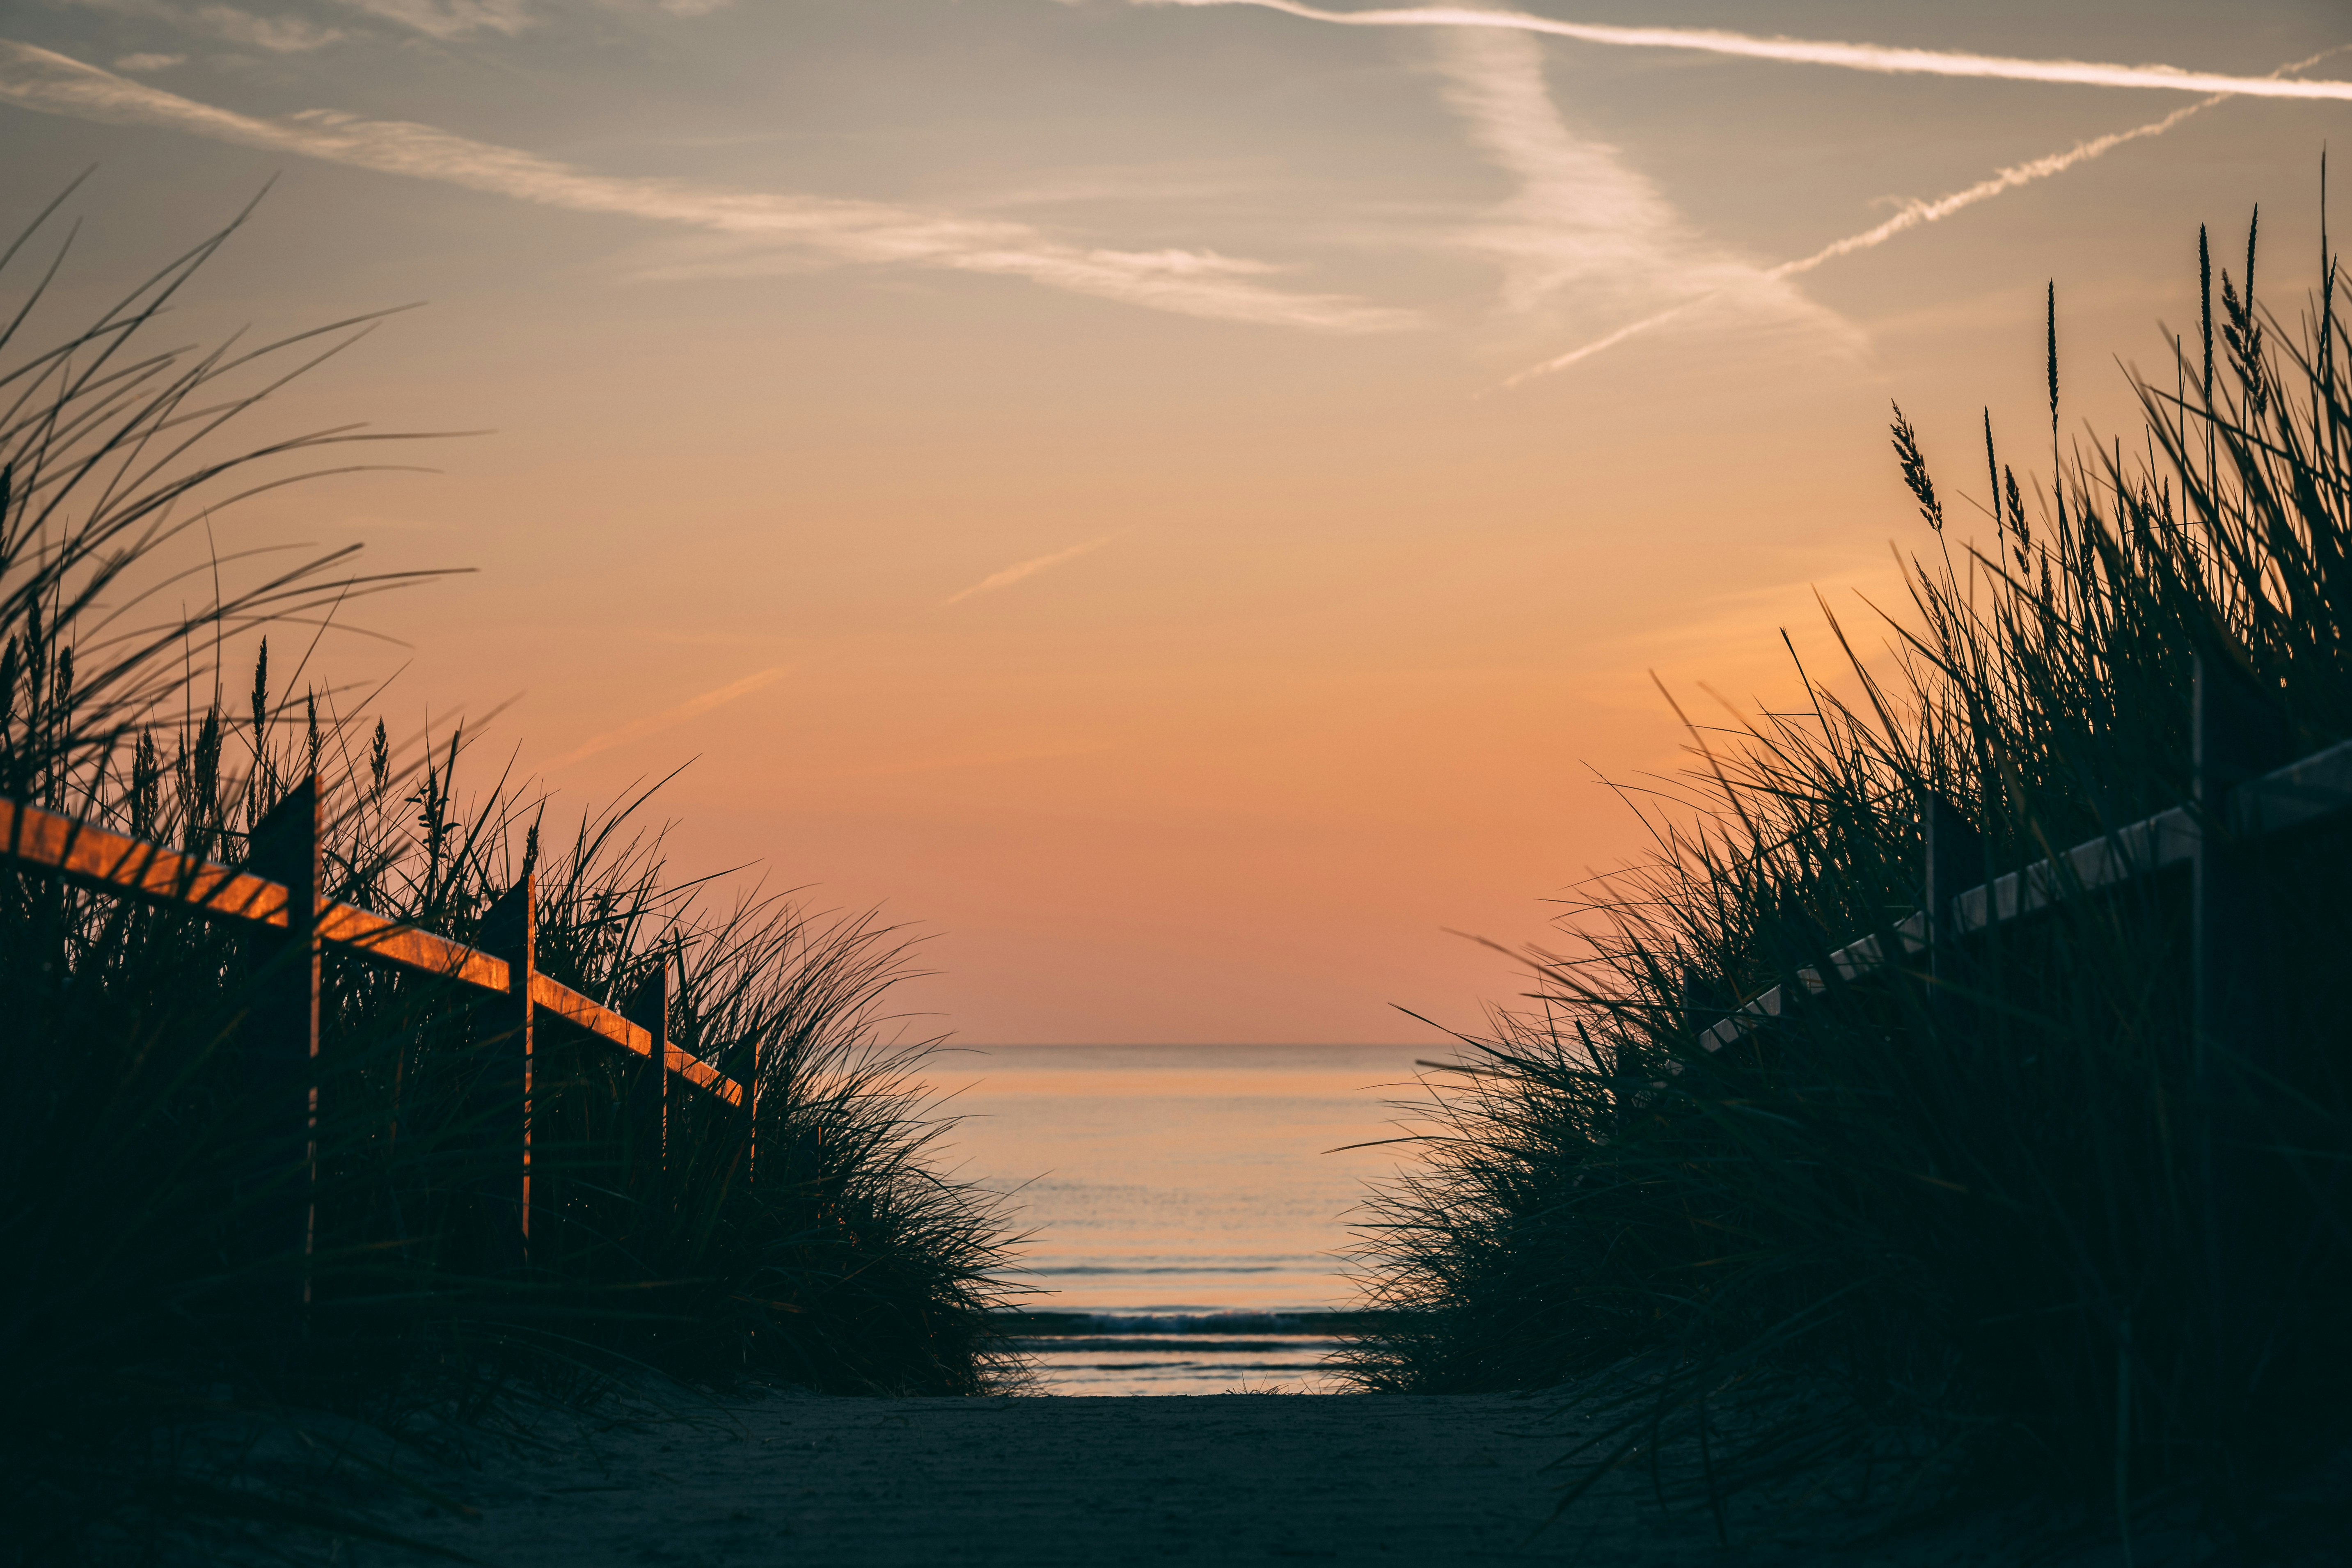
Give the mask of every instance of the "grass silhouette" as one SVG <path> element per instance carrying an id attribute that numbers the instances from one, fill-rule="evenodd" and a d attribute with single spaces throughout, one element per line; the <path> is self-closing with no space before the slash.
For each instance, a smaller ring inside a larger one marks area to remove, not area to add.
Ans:
<path id="1" fill-rule="evenodd" d="M 2352 422 L 2334 253 L 2300 321 L 2284 324 L 2255 303 L 2255 230 L 2240 272 L 2215 270 L 2200 235 L 2205 303 L 2169 384 L 2137 382 L 2146 430 L 2134 443 L 2063 443 L 2053 290 L 2049 362 L 2051 483 L 2019 477 L 1984 423 L 1990 542 L 1964 543 L 1899 408 L 1893 445 L 1930 538 L 1906 563 L 1911 598 L 1880 661 L 1829 616 L 1849 666 L 1798 712 L 1696 726 L 1678 805 L 1649 807 L 1656 850 L 1575 904 L 1561 952 L 1536 953 L 1533 1005 L 1495 1013 L 1461 1071 L 1437 1079 L 1423 1159 L 1376 1197 L 1359 1246 L 1371 1301 L 1389 1315 L 1345 1352 L 1359 1386 L 1432 1393 L 1584 1385 L 1596 1435 L 1572 1458 L 1585 1479 L 1682 1444 L 1700 1457 L 1691 1492 L 1717 1509 L 1743 1486 L 1806 1475 L 1857 1497 L 1895 1483 L 1921 1503 L 1987 1489 L 2063 1500 L 2123 1537 L 2168 1505 L 2243 1543 L 2261 1531 L 2269 1490 L 2344 1442 L 2352 1364 L 2339 1327 L 2352 1299 L 2352 999 L 2342 991 L 2352 837 L 2339 820 L 2267 845 L 2269 1004 L 2252 1049 L 2193 1038 L 2187 869 L 2078 897 L 1876 975 L 1804 996 L 1797 972 L 1925 907 L 1926 802 L 1940 795 L 1967 831 L 1966 887 L 2193 799 L 2190 668 L 2200 652 L 2241 689 L 2286 760 L 2352 735 Z M 1730 1010 L 1778 984 L 1801 1001 L 1788 1016 L 1716 1050 L 1701 1036 Z"/>
<path id="2" fill-rule="evenodd" d="M 325 968 L 321 1057 L 300 1082 L 270 1064 L 253 1021 L 260 946 L 185 911 L 147 907 L 0 868 L 0 1517 L 21 1561 L 152 1549 L 157 1539 L 244 1524 L 329 1526 L 365 1533 L 360 1520 L 299 1487 L 178 1464 L 169 1434 L 193 1423 L 328 1418 L 410 1431 L 492 1418 L 513 1398 L 586 1399 L 632 1367 L 721 1382 L 748 1375 L 840 1391 L 957 1394 L 992 1387 L 1013 1371 L 989 1315 L 1005 1293 L 1006 1232 L 992 1198 L 938 1175 L 926 1163 L 942 1128 L 913 1076 L 927 1046 L 887 1011 L 891 985 L 910 972 L 906 933 L 870 914 L 817 917 L 788 896 L 712 905 L 707 888 L 670 873 L 650 790 L 548 833 L 547 802 L 511 776 L 463 784 L 470 742 L 463 728 L 402 742 L 259 643 L 245 700 L 225 702 L 220 665 L 255 632 L 315 642 L 315 626 L 417 574 L 369 575 L 344 551 L 306 557 L 189 549 L 240 498 L 319 473 L 347 471 L 352 444 L 395 439 L 353 428 L 222 448 L 222 429 L 373 323 L 369 317 L 257 347 L 178 352 L 146 347 L 154 322 L 236 230 L 236 223 L 182 257 L 88 327 L 35 353 L 16 336 L 57 274 L 54 263 L 0 335 L 0 794 L 230 864 L 243 860 L 253 827 L 300 777 L 315 775 L 326 799 L 326 896 L 474 942 L 495 904 L 526 871 L 539 886 L 539 967 L 621 1008 L 669 974 L 671 1040 L 755 1090 L 735 1108 L 551 1022 L 538 1029 L 532 1103 L 533 1230 L 527 1265 L 502 1252 L 522 1106 L 492 1068 L 510 1044 L 508 1026 L 451 984 L 330 954 Z M 257 1238 L 302 1176 L 281 1135 L 288 1097 L 316 1089 L 320 1229 L 313 1257 Z M 55 207 L 0 258 L 14 262 Z"/>

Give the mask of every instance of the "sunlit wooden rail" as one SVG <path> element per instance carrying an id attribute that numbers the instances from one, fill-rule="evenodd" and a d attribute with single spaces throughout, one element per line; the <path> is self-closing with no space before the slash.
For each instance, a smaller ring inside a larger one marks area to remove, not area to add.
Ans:
<path id="1" fill-rule="evenodd" d="M 315 778 L 305 778 L 255 826 L 244 867 L 221 866 L 31 805 L 0 797 L 0 861 L 109 893 L 187 910 L 206 920 L 238 924 L 265 947 L 250 1026 L 288 1069 L 303 1074 L 320 1053 L 320 956 L 328 948 L 383 967 L 434 977 L 509 1006 L 495 1021 L 500 1039 L 491 1077 L 494 1098 L 520 1110 L 518 1190 L 499 1199 L 512 1205 L 510 1259 L 520 1260 L 528 1247 L 531 1209 L 530 1163 L 533 1036 L 541 1020 L 554 1019 L 661 1067 L 656 1085 L 677 1080 L 735 1107 L 744 1103 L 746 1088 L 668 1040 L 668 970 L 664 965 L 623 1013 L 538 972 L 536 887 L 529 872 L 489 910 L 483 926 L 498 951 L 478 948 L 345 904 L 326 902 L 322 895 L 320 798 Z M 315 1132 L 319 1106 L 314 1086 L 294 1130 L 290 1118 L 284 1157 L 307 1173 L 274 1226 L 276 1242 L 307 1254 L 315 1244 Z"/>

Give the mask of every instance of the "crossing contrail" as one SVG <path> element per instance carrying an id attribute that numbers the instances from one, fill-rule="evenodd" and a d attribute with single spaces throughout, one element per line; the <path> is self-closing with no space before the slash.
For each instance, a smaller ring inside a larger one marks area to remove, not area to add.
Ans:
<path id="1" fill-rule="evenodd" d="M 549 761 L 544 766 L 552 770 L 669 729 L 765 687 L 790 672 L 787 667 L 774 667 L 753 673 L 726 686 L 700 695 L 673 708 L 652 714 L 591 739 L 568 752 Z"/>
<path id="2" fill-rule="evenodd" d="M 2055 175 L 2131 142 L 2162 134 L 2194 115 L 2219 103 L 2231 95 L 2219 93 L 2147 124 L 2086 141 L 2067 151 L 2002 169 L 1986 180 L 1934 200 L 1910 202 L 1890 218 L 1864 231 L 1836 240 L 1810 255 L 1767 268 L 1763 276 L 1778 279 L 1811 271 L 1831 259 L 1877 247 L 1910 229 L 1936 222 L 2006 192 Z M 1614 331 L 1606 336 L 1519 372 L 1501 384 L 1506 390 L 1567 368 L 1675 318 L 1718 295 L 1711 294 L 1692 299 Z"/>
<path id="3" fill-rule="evenodd" d="M 1026 561 L 998 572 L 950 596 L 942 604 L 942 607 L 954 605 L 968 598 L 1017 583 L 1028 577 L 1097 550 L 1116 538 L 1115 533 L 1085 542 L 1057 552 Z"/>
<path id="4" fill-rule="evenodd" d="M 2352 100 L 2352 81 L 2289 79 L 2191 71 L 2166 65 L 2130 65 L 2070 60 L 2049 60 L 1854 43 L 1760 37 L 1717 29 L 1629 26 L 1568 22 L 1524 13 L 1459 6 L 1425 6 L 1339 12 L 1290 0 L 1129 0 L 1140 5 L 1212 6 L 1247 5 L 1333 25 L 1389 27 L 1484 27 L 1532 32 L 1611 47 L 1660 48 L 1829 67 L 1882 74 L 1911 74 L 2302 100 Z"/>
<path id="5" fill-rule="evenodd" d="M 1807 257 L 1781 263 L 1766 275 L 1779 279 L 1811 271 L 1830 259 L 1876 247 L 1909 229 L 1937 221 L 2008 191 L 2058 174 L 2132 142 L 2163 134 L 2191 117 L 2222 102 L 2233 94 L 2217 93 L 2144 125 L 2085 141 L 2068 150 L 2003 169 L 1984 181 L 1932 201 L 1908 203 L 1893 216 L 1869 229 L 1837 240 Z M 1566 368 L 1675 318 L 1716 296 L 1712 294 L 1695 298 L 1517 374 L 1502 384 L 1504 390 Z M 2351 46 L 2338 46 L 2277 68 L 2278 77 L 2304 69 Z"/>

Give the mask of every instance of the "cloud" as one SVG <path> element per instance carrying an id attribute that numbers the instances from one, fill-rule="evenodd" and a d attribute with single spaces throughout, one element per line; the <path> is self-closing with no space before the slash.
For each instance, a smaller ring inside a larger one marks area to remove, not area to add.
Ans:
<path id="1" fill-rule="evenodd" d="M 274 53 L 286 54 L 310 52 L 338 41 L 344 36 L 339 31 L 294 16 L 265 17 L 225 5 L 204 5 L 194 13 L 194 21 L 223 39 Z"/>
<path id="2" fill-rule="evenodd" d="M 279 53 L 300 52 L 344 38 L 342 31 L 291 15 L 265 18 L 224 4 L 180 5 L 172 0 L 63 0 L 86 9 L 156 19 Z M 528 0 L 332 0 L 343 9 L 405 26 L 440 40 L 488 30 L 512 36 L 532 24 Z"/>
<path id="3" fill-rule="evenodd" d="M 1909 201 L 1893 216 L 1870 228 L 1835 241 L 1810 255 L 1769 268 L 1768 275 L 1777 279 L 1806 273 L 1834 258 L 1877 247 L 1910 229 L 1939 221 L 1977 204 L 2028 184 L 2052 177 L 2132 141 L 2161 134 L 2192 116 L 2221 101 L 2226 95 L 2218 95 L 2138 127 L 2086 141 L 2069 150 L 2004 169 L 1984 181 L 1930 202 Z M 1695 297 L 1512 375 L 1501 384 L 1506 389 L 1563 370 L 1672 321 L 1715 297 L 1708 294 Z"/>
<path id="4" fill-rule="evenodd" d="M 449 39 L 486 31 L 512 37 L 532 25 L 526 0 L 337 0 L 347 8 L 408 27 L 436 39 Z"/>
<path id="5" fill-rule="evenodd" d="M 2162 65 L 2134 66 L 2069 60 L 2046 60 L 1842 42 L 1767 37 L 1715 29 L 1625 26 L 1568 22 L 1516 12 L 1444 6 L 1332 11 L 1290 0 L 1129 0 L 1139 5 L 1207 6 L 1247 5 L 1329 24 L 1358 26 L 1482 28 L 1541 34 L 1606 46 L 1695 51 L 1731 57 L 1824 66 L 1880 74 L 1915 74 L 2200 93 L 2329 100 L 2352 100 L 2352 80 L 2307 80 L 2196 72 Z"/>
<path id="6" fill-rule="evenodd" d="M 1781 263 L 1769 269 L 1774 279 L 1800 276 L 1838 258 L 1873 248 L 1913 228 L 1933 224 L 2007 192 L 2060 174 L 2134 142 L 2159 136 L 2233 95 L 2220 92 L 2142 125 L 2080 142 L 2070 149 L 2001 169 L 1989 178 L 1931 201 L 1909 200 L 1891 217 L 1872 227 L 1831 243 L 1808 256 Z M 1602 353 L 1636 335 L 1668 322 L 1706 300 L 1696 297 L 1515 374 L 1502 384 L 1507 389 L 1565 368 Z M 2339 46 L 2280 68 L 2281 75 L 2307 68 L 2351 46 Z"/>
<path id="7" fill-rule="evenodd" d="M 238 45 L 279 54 L 304 53 L 340 41 L 344 34 L 296 15 L 264 16 L 223 3 L 184 6 L 160 0 L 64 0 L 68 4 L 106 14 L 162 22 L 183 29 L 213 36 Z M 125 56 L 116 61 L 119 69 L 158 69 L 185 62 L 184 56 L 141 53 Z"/>
<path id="8" fill-rule="evenodd" d="M 764 244 L 787 255 L 832 263 L 922 267 L 1024 278 L 1048 287 L 1193 317 L 1345 333 L 1391 331 L 1420 324 L 1418 314 L 1339 296 L 1287 292 L 1261 282 L 1275 268 L 1206 252 L 1095 249 L 1052 239 L 1030 226 L 857 200 L 732 191 L 665 179 L 607 176 L 421 124 L 368 120 L 331 110 L 308 110 L 278 120 L 254 117 L 197 102 L 24 43 L 0 39 L 0 100 L 26 110 L 96 121 L 160 128 L 236 144 L 431 181 L 575 212 L 616 216 Z"/>
<path id="9" fill-rule="evenodd" d="M 1966 208 L 2020 187 L 2059 174 L 2134 141 L 2161 135 L 2197 114 L 2225 100 L 2229 94 L 2217 94 L 2200 102 L 2180 108 L 2158 120 L 2126 131 L 2089 139 L 2068 150 L 2000 170 L 1991 177 L 1933 201 L 1909 201 L 1891 218 L 1864 231 L 1833 242 L 1807 257 L 1780 264 L 1772 269 L 1777 276 L 1790 276 L 1809 271 L 1835 258 L 1874 247 L 1912 228 L 1937 222 Z"/>
<path id="10" fill-rule="evenodd" d="M 773 683 L 789 672 L 789 667 L 776 667 L 761 670 L 680 704 L 597 736 L 543 765 L 552 770 L 677 726 Z"/>
<path id="11" fill-rule="evenodd" d="M 943 600 L 942 607 L 1012 584 L 1099 549 L 1116 538 L 1114 533 L 1047 555 L 1027 561 L 998 572 Z"/>
<path id="12" fill-rule="evenodd" d="M 1629 165 L 1614 147 L 1578 136 L 1562 119 L 1549 93 L 1540 44 L 1524 34 L 1456 33 L 1441 40 L 1436 56 L 1447 105 L 1465 121 L 1474 145 L 1517 179 L 1517 191 L 1487 218 L 1464 232 L 1461 242 L 1496 257 L 1505 268 L 1504 304 L 1514 312 L 1527 313 L 1564 300 L 1583 314 L 1651 309 L 1661 297 L 1737 294 L 1753 313 L 1845 331 L 1843 324 L 1762 267 L 1710 240 L 1687 222 L 1648 178 Z"/>
<path id="13" fill-rule="evenodd" d="M 1709 295 L 1691 299 L 1616 329 L 1602 337 L 1513 374 L 1500 384 L 1503 390 L 1512 389 L 1530 380 L 1561 371 L 1685 315 L 1715 297 Z"/>

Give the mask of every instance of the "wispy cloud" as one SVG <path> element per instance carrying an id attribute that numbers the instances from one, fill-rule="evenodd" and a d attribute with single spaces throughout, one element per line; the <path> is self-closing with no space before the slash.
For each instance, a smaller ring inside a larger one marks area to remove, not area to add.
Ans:
<path id="1" fill-rule="evenodd" d="M 1066 762 L 1080 758 L 1103 755 L 1117 749 L 1112 744 L 1098 743 L 1026 748 L 1019 750 L 968 753 L 850 766 L 803 769 L 792 766 L 791 775 L 795 781 L 829 782 L 908 776 L 939 773 L 973 771 L 1044 762 Z"/>
<path id="2" fill-rule="evenodd" d="M 119 58 L 114 63 L 118 69 L 128 71 L 149 71 L 171 68 L 185 63 L 186 56 L 157 53 L 134 53 Z"/>
<path id="3" fill-rule="evenodd" d="M 1936 222 L 2011 190 L 2057 175 L 2130 142 L 2164 134 L 2193 116 L 2223 101 L 2229 95 L 2219 94 L 2177 110 L 2158 120 L 2128 130 L 2089 139 L 2067 150 L 2002 169 L 1985 180 L 1932 201 L 1909 201 L 1894 216 L 1864 231 L 1836 241 L 1804 258 L 1780 264 L 1772 270 L 1784 277 L 1807 272 L 1832 259 L 1874 247 L 1911 228 Z"/>
<path id="4" fill-rule="evenodd" d="M 1545 77 L 1541 45 L 1526 35 L 1456 33 L 1442 40 L 1435 55 L 1448 106 L 1464 120 L 1475 145 L 1517 180 L 1516 194 L 1486 219 L 1463 232 L 1461 242 L 1496 256 L 1505 267 L 1504 304 L 1523 314 L 1565 300 L 1584 315 L 1647 308 L 1662 297 L 1738 293 L 1755 316 L 1777 316 L 1843 333 L 1843 324 L 1763 267 L 1711 240 L 1690 225 L 1647 177 L 1628 164 L 1616 148 L 1576 134 L 1558 110 Z"/>
<path id="5" fill-rule="evenodd" d="M 211 33 L 232 42 L 278 54 L 306 53 L 340 41 L 343 36 L 339 29 L 321 26 L 297 16 L 263 16 L 224 5 L 201 5 L 193 15 L 195 21 Z"/>
<path id="6" fill-rule="evenodd" d="M 941 606 L 951 605 L 971 597 L 1010 585 L 1097 550 L 1117 538 L 1114 533 L 1056 552 L 1021 563 L 993 574 L 947 598 Z"/>
<path id="7" fill-rule="evenodd" d="M 602 176 L 521 151 L 467 139 L 423 124 L 368 120 L 326 110 L 267 120 L 197 102 L 24 43 L 0 39 L 0 101 L 37 111 L 110 123 L 151 126 L 239 144 L 467 188 L 572 211 L 611 215 L 761 242 L 784 253 L 831 263 L 913 266 L 1018 277 L 1073 292 L 1194 317 L 1346 333 L 1390 331 L 1420 324 L 1418 314 L 1335 295 L 1286 292 L 1260 280 L 1280 269 L 1265 263 L 1190 250 L 1129 251 L 1070 245 L 1024 224 L 853 200 L 732 191 L 670 180 Z"/>
<path id="8" fill-rule="evenodd" d="M 1935 223 L 2008 192 L 2062 174 L 2129 143 L 2161 135 L 2233 95 L 2220 92 L 2142 125 L 2080 142 L 2070 149 L 2001 169 L 1989 178 L 1931 201 L 1914 200 L 1905 203 L 1894 216 L 1869 228 L 1831 243 L 1808 256 L 1781 263 L 1769 269 L 1779 279 L 1807 273 L 1832 259 L 1875 247 L 1913 228 Z M 1519 372 L 1502 384 L 1507 389 L 1567 368 L 1677 318 L 1711 298 L 1702 294 L 1622 327 L 1597 340 Z M 2305 68 L 2351 46 L 2339 46 L 2280 68 L 2280 75 Z"/>
<path id="9" fill-rule="evenodd" d="M 1711 295 L 1702 295 L 1685 300 L 1652 315 L 1632 321 L 1599 338 L 1513 374 L 1500 384 L 1503 390 L 1513 389 L 1529 381 L 1561 371 L 1681 317 L 1715 298 Z"/>
<path id="10" fill-rule="evenodd" d="M 225 4 L 178 5 L 169 0 L 63 0 L 82 9 L 153 21 L 275 54 L 303 54 L 342 40 L 344 33 L 299 16 L 286 14 L 266 16 Z M 137 53 L 116 62 L 123 69 L 163 68 L 156 64 L 133 64 L 130 61 L 182 63 L 183 57 Z"/>
<path id="11" fill-rule="evenodd" d="M 784 666 L 761 670 L 680 704 L 594 737 L 576 748 L 543 764 L 549 768 L 563 766 L 677 726 L 773 683 L 790 671 Z"/>
<path id="12" fill-rule="evenodd" d="M 2050 60 L 1832 41 L 1760 37 L 1718 29 L 1628 26 L 1570 22 L 1517 12 L 1445 5 L 1338 12 L 1292 0 L 1129 0 L 1135 5 L 1185 6 L 1251 5 L 1328 24 L 1365 26 L 1486 28 L 1543 34 L 1605 46 L 1695 51 L 1731 57 L 1822 66 L 1881 74 L 1916 74 L 2131 89 L 2311 100 L 2352 100 L 2352 81 L 2292 79 L 2192 71 L 2164 65 L 2126 65 L 2071 60 Z"/>
<path id="13" fill-rule="evenodd" d="M 2218 95 L 2138 127 L 2086 141 L 2069 150 L 2004 169 L 1986 180 L 1932 201 L 1909 201 L 1893 216 L 1870 228 L 1835 241 L 1806 257 L 1779 264 L 1767 271 L 1771 278 L 1784 279 L 1808 272 L 1834 258 L 1874 247 L 1908 230 L 1939 221 L 1973 205 L 2036 181 L 2052 177 L 2133 141 L 2160 134 L 2227 97 Z M 1568 368 L 1682 316 L 1717 296 L 1698 295 L 1514 374 L 1502 384 L 1507 389 Z"/>
<path id="14" fill-rule="evenodd" d="M 336 0 L 344 7 L 407 27 L 437 39 L 457 38 L 486 31 L 512 36 L 525 30 L 533 21 L 525 0 Z"/>

